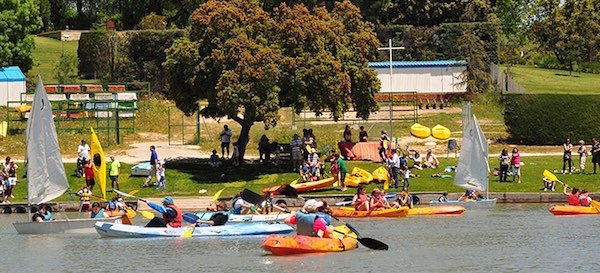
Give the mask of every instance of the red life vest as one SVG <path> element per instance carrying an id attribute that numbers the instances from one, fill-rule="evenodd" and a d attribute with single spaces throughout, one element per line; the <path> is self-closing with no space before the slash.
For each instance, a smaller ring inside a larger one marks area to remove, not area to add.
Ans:
<path id="1" fill-rule="evenodd" d="M 173 204 L 169 204 L 165 207 L 171 208 L 176 211 L 177 215 L 173 218 L 167 218 L 163 213 L 163 218 L 167 223 L 169 226 L 174 227 L 181 227 L 182 225 L 182 211 L 178 207 Z"/>
<path id="2" fill-rule="evenodd" d="M 383 196 L 380 196 L 376 198 L 372 197 L 374 201 L 374 207 L 371 209 L 380 208 L 386 207 L 384 205 L 384 200 L 385 200 Z"/>
<path id="3" fill-rule="evenodd" d="M 366 194 L 358 194 L 357 203 L 355 205 L 355 209 L 359 210 L 358 209 L 363 203 L 368 201 L 368 198 Z"/>
<path id="4" fill-rule="evenodd" d="M 590 206 L 590 202 L 588 198 L 589 194 L 590 193 L 583 193 L 585 194 L 581 194 L 580 205 L 583 206 Z"/>
<path id="5" fill-rule="evenodd" d="M 568 198 L 568 205 L 579 206 L 580 204 L 579 199 L 579 195 L 577 194 L 569 193 Z"/>

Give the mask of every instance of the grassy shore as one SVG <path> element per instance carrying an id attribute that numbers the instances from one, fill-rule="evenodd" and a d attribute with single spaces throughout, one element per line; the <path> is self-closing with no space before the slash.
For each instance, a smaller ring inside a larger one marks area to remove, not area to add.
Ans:
<path id="1" fill-rule="evenodd" d="M 568 71 L 541 68 L 530 66 L 516 65 L 509 68 L 513 77 L 521 86 L 525 88 L 527 92 L 534 93 L 578 94 L 597 94 L 600 83 L 600 74 L 582 73 L 573 72 L 570 76 Z"/>

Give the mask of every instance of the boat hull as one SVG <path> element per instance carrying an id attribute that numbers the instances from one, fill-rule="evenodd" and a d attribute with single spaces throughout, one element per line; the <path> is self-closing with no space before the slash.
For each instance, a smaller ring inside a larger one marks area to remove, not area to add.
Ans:
<path id="1" fill-rule="evenodd" d="M 553 205 L 549 210 L 552 214 L 557 215 L 572 215 L 593 214 L 600 214 L 600 212 L 597 208 L 593 207 L 580 206 L 562 205 Z"/>
<path id="2" fill-rule="evenodd" d="M 293 255 L 311 253 L 340 252 L 352 250 L 358 247 L 358 240 L 349 236 L 356 236 L 352 233 L 347 236 L 338 233 L 334 233 L 335 238 L 324 238 L 305 236 L 301 235 L 289 236 L 272 235 L 266 238 L 261 247 L 275 255 L 281 256 L 288 255 Z M 349 230 L 340 230 L 340 226 L 335 228 L 345 233 L 349 233 Z"/>
<path id="3" fill-rule="evenodd" d="M 108 218 L 92 218 L 70 219 L 63 219 L 51 221 L 39 222 L 19 222 L 13 223 L 13 225 L 19 234 L 42 234 L 65 233 L 94 233 L 94 224 L 99 221 L 102 221 L 110 223 L 121 223 L 121 217 L 110 217 Z"/>
<path id="4" fill-rule="evenodd" d="M 298 193 L 306 192 L 324 188 L 332 186 L 338 179 L 331 177 L 320 180 L 311 182 L 300 183 L 296 184 L 290 186 L 294 187 Z M 283 186 L 277 186 L 263 189 L 263 193 L 271 192 L 274 194 L 282 194 L 282 191 L 285 185 Z"/>
<path id="5" fill-rule="evenodd" d="M 474 201 L 470 201 L 466 202 L 464 201 L 450 200 L 448 202 L 444 203 L 440 203 L 439 201 L 435 200 L 430 201 L 429 205 L 436 206 L 445 206 L 452 205 L 461 206 L 467 209 L 488 209 L 494 207 L 498 199 L 494 198 L 492 199 L 486 199 Z"/>
<path id="6" fill-rule="evenodd" d="M 431 206 L 429 207 L 421 207 L 410 209 L 408 214 L 409 216 L 426 215 L 455 215 L 462 214 L 465 210 L 465 208 L 461 206 Z"/>
<path id="7" fill-rule="evenodd" d="M 195 228 L 192 237 L 221 236 L 246 236 L 259 235 L 282 234 L 287 234 L 292 232 L 293 228 L 287 225 L 283 224 L 251 223 L 246 224 L 199 227 Z M 147 227 L 128 225 L 116 224 L 104 222 L 96 222 L 94 227 L 101 237 L 128 238 L 140 238 L 163 237 L 180 237 L 183 232 L 188 231 L 191 227 L 172 228 L 168 227 Z"/>
<path id="8" fill-rule="evenodd" d="M 404 217 L 408 215 L 409 211 L 407 207 L 379 210 L 369 211 L 356 211 L 355 209 L 346 207 L 339 208 L 332 208 L 332 215 L 336 217 L 350 217 L 354 218 L 367 217 Z"/>
<path id="9" fill-rule="evenodd" d="M 283 223 L 285 219 L 291 215 L 290 213 L 274 213 L 272 214 L 259 215 L 253 214 L 239 215 L 229 214 L 227 223 L 239 223 L 258 222 L 281 223 Z M 201 219 L 206 221 L 209 220 L 213 213 L 214 212 L 199 212 L 195 214 Z"/>

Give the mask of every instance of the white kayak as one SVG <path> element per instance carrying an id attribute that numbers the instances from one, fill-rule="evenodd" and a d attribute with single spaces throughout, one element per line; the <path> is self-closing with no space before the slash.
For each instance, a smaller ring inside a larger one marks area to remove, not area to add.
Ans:
<path id="1" fill-rule="evenodd" d="M 285 219 L 291 215 L 290 213 L 274 213 L 272 214 L 248 214 L 244 215 L 228 214 L 228 219 L 227 223 L 241 223 L 258 222 L 279 223 L 283 223 Z M 209 220 L 213 213 L 214 212 L 199 212 L 195 214 L 201 219 L 206 221 Z"/>
<path id="2" fill-rule="evenodd" d="M 61 219 L 51 221 L 37 222 L 17 222 L 13 224 L 19 234 L 40 234 L 63 233 L 94 233 L 94 224 L 98 221 L 102 221 L 121 224 L 121 218 L 119 215 L 118 217 L 96 218 Z"/>
<path id="3" fill-rule="evenodd" d="M 284 224 L 252 223 L 246 224 L 196 227 L 191 237 L 218 236 L 238 236 L 257 235 L 286 234 L 291 233 L 294 229 L 288 225 Z M 130 225 L 116 224 L 105 222 L 96 222 L 95 228 L 98 233 L 102 237 L 133 238 L 164 237 L 181 237 L 182 233 L 191 229 L 193 227 L 170 228 L 172 227 L 146 227 Z"/>

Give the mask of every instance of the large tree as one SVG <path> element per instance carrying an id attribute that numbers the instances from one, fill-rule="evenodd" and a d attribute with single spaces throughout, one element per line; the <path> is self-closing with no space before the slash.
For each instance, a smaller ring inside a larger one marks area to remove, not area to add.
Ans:
<path id="1" fill-rule="evenodd" d="M 29 71 L 33 65 L 32 51 L 35 45 L 33 38 L 29 34 L 38 30 L 42 24 L 36 0 L 0 0 L 0 66 L 11 65 L 17 65 L 25 72 Z"/>
<path id="2" fill-rule="evenodd" d="M 359 9 L 348 1 L 338 2 L 331 12 L 321 6 L 310 10 L 302 4 L 291 7 L 283 4 L 269 12 L 264 10 L 258 1 L 239 0 L 225 1 L 210 0 L 192 14 L 189 39 L 178 40 L 167 52 L 166 66 L 170 85 L 168 96 L 175 101 L 178 108 L 191 115 L 197 108 L 199 100 L 206 100 L 209 104 L 202 109 L 201 115 L 215 118 L 226 117 L 240 124 L 242 128 L 237 142 L 243 159 L 251 128 L 255 122 L 263 122 L 265 129 L 275 126 L 279 120 L 278 111 L 281 106 L 292 105 L 297 112 L 307 108 L 318 114 L 329 111 L 335 121 L 351 108 L 355 108 L 358 118 L 368 118 L 370 113 L 379 109 L 373 95 L 379 90 L 379 83 L 375 73 L 368 68 L 368 61 L 375 59 L 379 43 L 373 31 L 373 25 L 362 21 Z"/>

